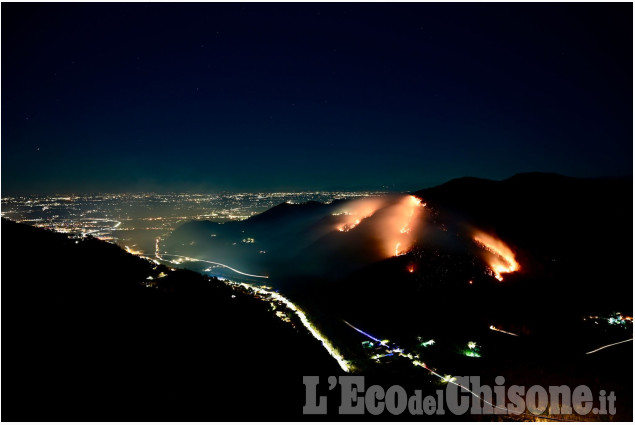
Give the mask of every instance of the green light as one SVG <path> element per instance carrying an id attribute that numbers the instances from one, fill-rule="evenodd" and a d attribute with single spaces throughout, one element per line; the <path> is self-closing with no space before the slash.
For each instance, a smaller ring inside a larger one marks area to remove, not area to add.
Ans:
<path id="1" fill-rule="evenodd" d="M 423 347 L 427 347 L 435 344 L 435 341 L 432 339 L 429 340 L 424 342 L 423 341 L 420 345 Z"/>

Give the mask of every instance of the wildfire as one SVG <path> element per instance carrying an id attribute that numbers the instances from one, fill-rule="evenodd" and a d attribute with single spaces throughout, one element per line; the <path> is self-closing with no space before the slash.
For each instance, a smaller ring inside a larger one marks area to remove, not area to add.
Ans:
<path id="1" fill-rule="evenodd" d="M 351 230 L 361 223 L 362 219 L 357 219 L 352 223 L 346 223 L 337 227 L 337 230 L 341 232 L 347 232 Z M 363 217 L 366 218 L 368 217 Z"/>
<path id="2" fill-rule="evenodd" d="M 516 261 L 514 252 L 502 241 L 494 237 L 482 232 L 477 232 L 473 237 L 474 241 L 486 252 L 485 256 L 485 260 L 494 274 L 495 278 L 502 282 L 503 279 L 502 274 L 514 272 L 520 270 L 520 264 Z"/>
<path id="3" fill-rule="evenodd" d="M 346 204 L 346 211 L 342 211 L 336 214 L 340 219 L 340 223 L 337 224 L 336 229 L 341 232 L 347 232 L 351 230 L 361 223 L 365 219 L 371 217 L 379 208 L 383 207 L 385 201 L 378 198 L 372 198 L 370 199 L 365 199 L 353 201 Z"/>
<path id="4" fill-rule="evenodd" d="M 368 228 L 379 245 L 383 256 L 388 257 L 404 255 L 410 250 L 415 240 L 415 233 L 421 221 L 419 218 L 423 208 L 427 205 L 413 195 L 407 195 L 399 197 L 391 196 L 392 197 L 371 198 L 353 201 L 346 204 L 343 209 L 333 214 L 338 217 L 335 229 L 340 232 L 348 232 L 356 228 L 362 221 L 369 219 Z"/>
<path id="5" fill-rule="evenodd" d="M 394 256 L 398 256 L 406 254 L 415 242 L 415 238 L 413 230 L 416 230 L 416 226 L 420 224 L 419 216 L 423 208 L 427 205 L 414 196 L 410 195 L 405 197 L 399 202 L 391 207 L 385 216 L 385 219 L 383 223 L 384 235 L 385 240 L 389 241 L 388 246 L 390 250 L 394 247 Z"/>
<path id="6" fill-rule="evenodd" d="M 417 210 L 418 206 L 424 207 L 427 205 L 421 202 L 421 200 L 411 195 L 407 199 L 405 203 L 410 207 L 407 213 L 407 222 L 401 227 L 400 232 L 401 234 L 410 233 L 411 229 L 410 228 L 410 224 L 414 215 Z"/>

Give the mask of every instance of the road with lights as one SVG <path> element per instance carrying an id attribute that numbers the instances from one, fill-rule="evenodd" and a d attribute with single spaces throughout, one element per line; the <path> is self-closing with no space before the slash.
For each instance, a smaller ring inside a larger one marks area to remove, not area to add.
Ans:
<path id="1" fill-rule="evenodd" d="M 354 326 L 345 320 L 344 323 L 359 333 L 379 343 L 386 348 L 389 353 L 383 356 L 375 356 L 370 358 L 377 360 L 382 357 L 388 356 L 392 356 L 396 354 L 402 357 L 408 358 L 414 366 L 423 368 L 446 384 L 454 385 L 464 390 L 493 408 L 508 415 L 514 414 L 517 419 L 518 415 L 530 420 L 542 419 L 555 421 L 574 422 L 569 420 L 565 419 L 548 416 L 528 414 L 523 411 L 515 411 L 506 406 L 499 406 L 486 400 L 477 393 L 472 391 L 467 387 L 457 382 L 457 378 L 450 375 L 442 375 L 425 363 L 419 360 L 419 356 L 408 353 L 394 344 L 390 345 L 387 340 L 381 340 Z M 470 341 L 467 346 L 472 350 L 476 348 L 475 342 Z M 430 345 L 434 344 L 434 340 L 426 341 Z"/>
<path id="2" fill-rule="evenodd" d="M 238 274 L 250 277 L 267 279 L 270 277 L 268 276 L 251 274 L 240 271 L 230 266 L 220 263 L 207 260 L 199 259 L 191 257 L 173 254 L 161 253 L 160 256 L 163 257 L 165 256 L 181 258 L 185 261 L 194 262 L 201 262 L 210 264 L 215 265 L 226 268 Z"/>
<path id="3" fill-rule="evenodd" d="M 591 351 L 590 351 L 585 354 L 591 354 L 610 347 L 613 346 L 625 343 L 631 341 L 633 341 L 633 337 L 629 339 L 625 340 L 603 346 Z"/>

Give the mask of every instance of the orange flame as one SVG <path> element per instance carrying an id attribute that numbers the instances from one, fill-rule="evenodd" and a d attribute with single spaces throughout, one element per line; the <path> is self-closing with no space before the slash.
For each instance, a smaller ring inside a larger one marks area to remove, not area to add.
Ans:
<path id="1" fill-rule="evenodd" d="M 421 222 L 419 218 L 422 208 L 426 206 L 421 200 L 412 195 L 408 195 L 397 198 L 393 197 L 369 198 L 347 202 L 343 209 L 335 214 L 337 218 L 336 230 L 342 232 L 349 232 L 366 219 L 370 219 L 373 233 L 380 245 L 381 251 L 385 257 L 399 256 L 405 254 L 411 249 L 415 239 L 415 231 Z"/>
<path id="2" fill-rule="evenodd" d="M 380 208 L 384 205 L 385 200 L 378 198 L 369 198 L 365 199 L 357 200 L 346 203 L 346 210 L 335 214 L 340 217 L 340 222 L 336 225 L 336 229 L 341 232 L 347 232 L 351 230 L 361 223 L 365 219 L 370 217 Z"/>
<path id="3" fill-rule="evenodd" d="M 519 270 L 521 265 L 516 261 L 514 252 L 502 241 L 492 236 L 482 232 L 478 231 L 472 236 L 474 240 L 485 252 L 485 260 L 494 274 L 495 278 L 502 282 L 503 279 L 502 274 L 507 273 L 511 273 Z"/>
<path id="4" fill-rule="evenodd" d="M 417 227 L 421 222 L 419 218 L 425 204 L 421 203 L 421 200 L 411 195 L 408 195 L 399 200 L 400 201 L 386 208 L 382 211 L 381 218 L 377 231 L 378 236 L 382 242 L 386 256 L 398 256 L 406 254 L 412 247 L 415 241 L 415 234 Z"/>

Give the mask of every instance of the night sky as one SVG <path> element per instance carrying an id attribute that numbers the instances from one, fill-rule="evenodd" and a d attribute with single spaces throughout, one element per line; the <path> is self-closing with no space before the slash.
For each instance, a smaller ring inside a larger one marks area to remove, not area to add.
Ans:
<path id="1" fill-rule="evenodd" d="M 2 4 L 2 194 L 120 191 L 180 191 L 308 189 L 371 189 L 416 190 L 464 176 L 504 179 L 518 172 L 543 171 L 582 177 L 632 175 L 633 153 L 632 4 L 256 4 Z"/>

